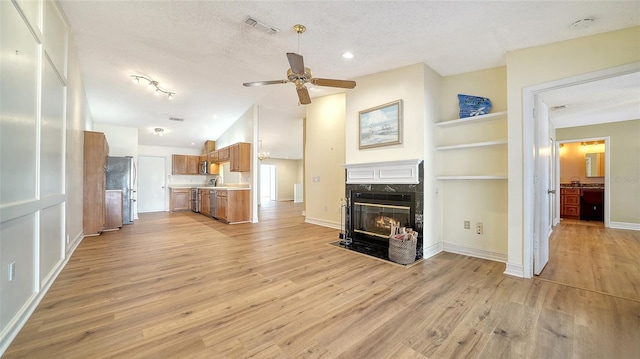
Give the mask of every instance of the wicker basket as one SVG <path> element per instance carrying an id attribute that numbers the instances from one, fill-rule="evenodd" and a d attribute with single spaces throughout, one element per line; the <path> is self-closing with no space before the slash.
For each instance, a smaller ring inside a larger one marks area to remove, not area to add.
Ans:
<path id="1" fill-rule="evenodd" d="M 392 238 L 389 238 L 389 251 L 388 255 L 390 260 L 396 263 L 403 264 L 409 264 L 414 262 L 416 257 L 416 249 L 417 239 L 410 239 L 400 240 Z"/>

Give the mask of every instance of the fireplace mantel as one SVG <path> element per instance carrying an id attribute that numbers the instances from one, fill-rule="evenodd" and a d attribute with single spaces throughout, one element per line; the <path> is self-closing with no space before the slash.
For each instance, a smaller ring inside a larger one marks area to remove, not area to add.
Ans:
<path id="1" fill-rule="evenodd" d="M 418 184 L 420 179 L 418 167 L 422 160 L 418 159 L 405 160 L 351 164 L 346 164 L 343 166 L 347 169 L 346 184 Z"/>

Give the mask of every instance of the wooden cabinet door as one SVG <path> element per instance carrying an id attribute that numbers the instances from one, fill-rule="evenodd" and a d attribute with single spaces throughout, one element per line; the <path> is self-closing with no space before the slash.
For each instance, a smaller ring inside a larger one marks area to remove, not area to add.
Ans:
<path id="1" fill-rule="evenodd" d="M 225 147 L 219 150 L 218 151 L 218 161 L 220 162 L 224 162 L 229 161 L 230 156 L 229 152 L 230 147 Z"/>
<path id="2" fill-rule="evenodd" d="M 227 191 L 222 190 L 218 190 L 217 201 L 217 215 L 218 219 L 223 221 L 227 221 L 227 209 L 228 205 L 227 198 Z"/>
<path id="3" fill-rule="evenodd" d="M 170 189 L 171 196 L 170 199 L 170 211 L 186 211 L 190 210 L 190 189 Z"/>
<path id="4" fill-rule="evenodd" d="M 250 203 L 250 190 L 234 190 L 232 191 L 228 191 L 227 213 L 226 215 L 228 223 L 245 222 L 249 221 Z"/>
<path id="5" fill-rule="evenodd" d="M 250 171 L 250 143 L 236 143 L 230 147 L 230 170 L 233 172 L 246 172 Z"/>
<path id="6" fill-rule="evenodd" d="M 194 175 L 195 175 L 199 174 L 200 156 L 187 156 L 187 174 Z"/>
<path id="7" fill-rule="evenodd" d="M 177 175 L 182 175 L 187 174 L 187 156 L 185 155 L 181 155 L 175 154 L 173 155 L 172 156 L 172 174 Z"/>

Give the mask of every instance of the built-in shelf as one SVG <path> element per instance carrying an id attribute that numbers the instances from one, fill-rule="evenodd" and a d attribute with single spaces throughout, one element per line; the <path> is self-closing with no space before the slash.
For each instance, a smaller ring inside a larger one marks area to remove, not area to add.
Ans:
<path id="1" fill-rule="evenodd" d="M 453 120 L 443 121 L 435 123 L 434 126 L 443 128 L 445 127 L 449 127 L 461 125 L 466 125 L 490 121 L 503 118 L 507 116 L 507 111 L 501 111 L 499 112 L 491 113 L 484 115 L 470 117 Z"/>
<path id="2" fill-rule="evenodd" d="M 490 141 L 473 143 L 469 143 L 454 145 L 438 146 L 434 148 L 439 151 L 448 150 L 462 149 L 469 148 L 484 147 L 489 146 L 504 145 L 508 143 L 507 140 L 498 140 L 494 141 Z"/>
<path id="3" fill-rule="evenodd" d="M 508 177 L 505 175 L 463 175 L 459 176 L 436 176 L 436 180 L 506 180 Z"/>

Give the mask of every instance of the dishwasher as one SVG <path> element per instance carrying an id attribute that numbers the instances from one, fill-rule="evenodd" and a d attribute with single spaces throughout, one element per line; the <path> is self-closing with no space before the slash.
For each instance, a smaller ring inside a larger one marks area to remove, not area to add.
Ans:
<path id="1" fill-rule="evenodd" d="M 200 211 L 199 194 L 198 188 L 191 188 L 190 196 L 191 206 L 190 206 L 192 211 L 194 212 L 198 212 Z"/>
<path id="2" fill-rule="evenodd" d="M 210 216 L 217 219 L 218 218 L 217 209 L 217 189 L 210 189 Z"/>

